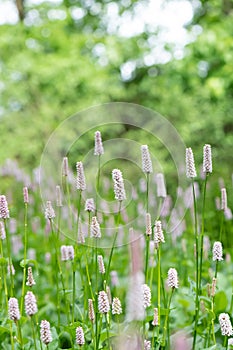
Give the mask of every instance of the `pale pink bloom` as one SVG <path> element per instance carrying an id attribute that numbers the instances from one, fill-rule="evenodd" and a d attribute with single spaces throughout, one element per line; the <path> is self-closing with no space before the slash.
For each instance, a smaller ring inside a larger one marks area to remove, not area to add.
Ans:
<path id="1" fill-rule="evenodd" d="M 165 241 L 163 233 L 161 221 L 157 220 L 156 222 L 155 220 L 154 233 L 154 241 L 156 248 L 157 248 L 160 243 L 165 243 Z"/>
<path id="2" fill-rule="evenodd" d="M 167 285 L 172 288 L 178 288 L 178 276 L 177 272 L 175 268 L 171 268 L 168 270 L 168 274 Z"/>
<path id="3" fill-rule="evenodd" d="M 98 155 L 99 156 L 103 154 L 104 154 L 104 150 L 102 142 L 101 133 L 100 131 L 96 131 L 95 134 L 95 142 L 94 155 Z"/>
<path id="4" fill-rule="evenodd" d="M 98 308 L 100 313 L 108 313 L 110 310 L 110 308 L 108 296 L 106 292 L 104 291 L 100 291 L 98 295 Z"/>
<path id="5" fill-rule="evenodd" d="M 3 240 L 6 238 L 5 228 L 3 223 L 4 222 L 0 221 L 0 239 Z"/>
<path id="6" fill-rule="evenodd" d="M 151 348 L 151 341 L 148 340 L 144 340 L 144 350 L 150 350 Z"/>
<path id="7" fill-rule="evenodd" d="M 27 204 L 29 203 L 28 188 L 26 187 L 23 188 L 23 193 L 24 203 Z"/>
<path id="8" fill-rule="evenodd" d="M 65 157 L 63 158 L 62 171 L 63 176 L 68 176 L 68 159 L 69 158 Z"/>
<path id="9" fill-rule="evenodd" d="M 223 254 L 222 243 L 220 242 L 215 242 L 213 246 L 213 261 L 222 261 L 223 259 Z"/>
<path id="10" fill-rule="evenodd" d="M 156 177 L 157 189 L 157 197 L 166 198 L 167 194 L 165 182 L 164 175 L 162 173 L 158 173 Z"/>
<path id="11" fill-rule="evenodd" d="M 83 167 L 83 163 L 81 161 L 76 163 L 77 176 L 76 183 L 76 189 L 79 190 L 83 191 L 86 190 L 86 183 L 84 171 Z"/>
<path id="12" fill-rule="evenodd" d="M 122 308 L 120 299 L 116 297 L 113 298 L 112 307 L 112 313 L 113 315 L 116 314 L 118 315 L 122 313 Z"/>
<path id="13" fill-rule="evenodd" d="M 8 302 L 8 315 L 10 319 L 16 322 L 17 321 L 20 319 L 20 313 L 19 309 L 18 300 L 16 298 L 12 297 L 11 297 Z"/>
<path id="14" fill-rule="evenodd" d="M 40 324 L 40 337 L 42 342 L 47 345 L 51 342 L 53 341 L 52 336 L 50 328 L 50 323 L 48 321 L 44 320 L 42 320 Z"/>
<path id="15" fill-rule="evenodd" d="M 88 315 L 91 322 L 94 323 L 95 321 L 95 314 L 94 310 L 93 301 L 92 299 L 88 299 Z"/>
<path id="16" fill-rule="evenodd" d="M 57 207 L 62 207 L 62 202 L 61 189 L 59 185 L 57 185 L 56 188 L 56 203 Z"/>
<path id="17" fill-rule="evenodd" d="M 206 144 L 203 148 L 203 172 L 206 173 L 212 173 L 212 157 L 211 146 L 208 144 Z"/>
<path id="18" fill-rule="evenodd" d="M 152 323 L 153 326 L 158 326 L 159 324 L 158 309 L 159 308 L 154 308 L 154 315 Z"/>
<path id="19" fill-rule="evenodd" d="M 221 191 L 221 210 L 225 211 L 227 208 L 227 195 L 226 188 L 222 188 Z"/>
<path id="20" fill-rule="evenodd" d="M 102 255 L 98 255 L 98 260 L 99 272 L 102 274 L 106 273 L 105 272 L 105 268 L 104 264 L 103 257 Z"/>
<path id="21" fill-rule="evenodd" d="M 9 218 L 10 217 L 9 214 L 8 204 L 6 199 L 5 195 L 1 195 L 0 198 L 0 218 L 5 219 Z"/>
<path id="22" fill-rule="evenodd" d="M 92 198 L 88 198 L 87 200 L 86 198 L 85 207 L 85 211 L 92 212 L 96 211 L 95 210 L 95 206 L 94 199 Z"/>
<path id="23" fill-rule="evenodd" d="M 38 309 L 37 307 L 37 303 L 35 295 L 30 291 L 28 291 L 25 296 L 25 300 L 24 298 L 25 304 L 25 311 L 27 315 L 31 317 L 32 316 L 37 313 Z"/>
<path id="24" fill-rule="evenodd" d="M 151 292 L 150 288 L 147 284 L 143 284 L 142 287 L 143 300 L 143 304 L 144 308 L 146 308 L 150 306 L 151 304 Z"/>
<path id="25" fill-rule="evenodd" d="M 96 216 L 92 217 L 92 218 L 90 230 L 90 236 L 96 238 L 101 238 L 101 233 L 100 226 L 97 220 L 97 217 Z"/>
<path id="26" fill-rule="evenodd" d="M 33 277 L 32 268 L 30 265 L 28 268 L 28 272 L 26 285 L 30 287 L 33 287 L 31 286 L 36 285 L 36 283 Z"/>
<path id="27" fill-rule="evenodd" d="M 142 145 L 141 148 L 142 164 L 142 168 L 143 172 L 148 174 L 153 172 L 151 159 L 150 156 L 149 150 L 147 145 Z"/>
<path id="28" fill-rule="evenodd" d="M 186 176 L 189 178 L 195 178 L 197 176 L 195 166 L 194 158 L 193 153 L 191 148 L 186 148 Z"/>
<path id="29" fill-rule="evenodd" d="M 80 346 L 84 345 L 85 343 L 85 341 L 83 329 L 80 325 L 80 327 L 77 327 L 76 330 L 76 343 Z"/>
<path id="30" fill-rule="evenodd" d="M 219 321 L 222 335 L 225 336 L 231 336 L 233 335 L 233 331 L 229 315 L 226 313 L 221 313 L 219 316 Z"/>
<path id="31" fill-rule="evenodd" d="M 114 169 L 112 172 L 112 178 L 114 183 L 114 187 L 115 199 L 119 201 L 122 201 L 126 199 L 125 189 L 124 186 L 124 182 L 121 171 L 118 169 Z"/>
<path id="32" fill-rule="evenodd" d="M 151 217 L 150 213 L 146 213 L 146 235 L 149 236 L 152 234 L 151 218 Z"/>
<path id="33" fill-rule="evenodd" d="M 50 220 L 54 218 L 55 218 L 56 215 L 55 214 L 54 210 L 52 206 L 51 201 L 47 201 L 46 203 L 45 214 L 45 218 Z"/>

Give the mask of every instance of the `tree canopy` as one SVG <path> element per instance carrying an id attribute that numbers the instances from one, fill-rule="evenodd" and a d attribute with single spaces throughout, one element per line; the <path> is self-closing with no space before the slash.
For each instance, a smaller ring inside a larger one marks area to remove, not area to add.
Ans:
<path id="1" fill-rule="evenodd" d="M 66 0 L 54 3 L 50 2 L 25 3 L 17 0 L 20 21 L 14 25 L 4 24 L 0 26 L 0 60 L 1 78 L 0 82 L 1 98 L 0 112 L 1 148 L 0 160 L 2 164 L 7 157 L 19 160 L 24 167 L 36 166 L 47 139 L 59 123 L 78 111 L 100 103 L 121 101 L 136 103 L 155 110 L 170 120 L 188 145 L 198 149 L 206 142 L 214 146 L 214 156 L 221 160 L 227 175 L 231 173 L 233 134 L 233 105 L 232 101 L 233 89 L 233 25 L 233 1 L 191 1 L 194 16 L 185 27 L 190 39 L 183 48 L 177 48 L 175 44 L 164 42 L 161 48 L 160 34 L 162 30 L 146 27 L 141 32 L 128 36 L 119 35 L 118 29 L 112 30 L 107 15 L 110 7 L 125 19 L 138 15 L 139 8 L 143 12 L 149 1 L 123 0 L 119 2 L 99 1 Z M 157 47 L 167 56 L 160 60 L 155 58 Z M 121 133 L 127 132 L 123 127 Z"/>

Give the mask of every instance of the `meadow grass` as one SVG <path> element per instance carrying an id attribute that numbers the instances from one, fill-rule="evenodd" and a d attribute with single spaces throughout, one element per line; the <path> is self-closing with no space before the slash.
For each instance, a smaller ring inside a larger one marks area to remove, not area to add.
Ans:
<path id="1" fill-rule="evenodd" d="M 14 186 L 22 188 L 22 196 L 14 201 L 13 192 L 9 194 L 9 209 L 5 194 L 0 196 L 0 252 L 1 256 L 0 339 L 2 349 L 120 349 L 226 349 L 231 347 L 233 331 L 231 324 L 233 308 L 233 283 L 230 240 L 226 236 L 232 234 L 232 215 L 227 203 L 227 194 L 224 186 L 217 190 L 221 196 L 219 207 L 214 207 L 216 185 L 211 183 L 212 169 L 211 147 L 204 145 L 203 175 L 197 177 L 192 150 L 187 148 L 186 159 L 187 176 L 189 183 L 187 189 L 178 188 L 179 208 L 175 210 L 172 205 L 170 196 L 166 192 L 163 174 L 154 174 L 148 146 L 142 145 L 142 182 L 134 190 L 134 198 L 124 189 L 124 178 L 128 178 L 123 169 L 114 169 L 107 179 L 100 169 L 104 151 L 100 132 L 96 132 L 94 154 L 96 166 L 96 191 L 85 182 L 85 165 L 80 161 L 76 163 L 77 172 L 75 186 L 69 180 L 68 158 L 61 159 L 63 179 L 61 184 L 54 184 L 54 201 L 47 197 L 44 210 L 39 198 L 39 185 L 32 182 L 26 187 L 15 181 Z M 109 200 L 109 204 L 99 196 L 105 182 L 109 185 L 109 178 L 112 183 L 106 196 Z M 131 207 L 129 199 L 135 203 Z"/>

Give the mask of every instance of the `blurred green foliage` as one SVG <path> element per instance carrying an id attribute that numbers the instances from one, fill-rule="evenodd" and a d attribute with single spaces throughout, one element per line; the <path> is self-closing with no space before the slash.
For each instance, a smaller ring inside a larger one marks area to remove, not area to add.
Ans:
<path id="1" fill-rule="evenodd" d="M 171 121 L 187 144 L 193 147 L 200 164 L 203 143 L 211 143 L 216 163 L 221 164 L 226 176 L 231 174 L 233 135 L 233 60 L 233 2 L 229 0 L 192 2 L 195 14 L 191 23 L 186 26 L 189 33 L 200 33 L 192 36 L 196 39 L 184 48 L 184 57 L 177 59 L 172 46 L 165 45 L 165 49 L 171 54 L 169 63 L 146 65 L 143 58 L 150 52 L 149 38 L 155 41 L 159 33 L 150 32 L 150 28 L 140 35 L 126 38 L 107 33 L 107 24 L 102 20 L 110 1 L 97 1 L 65 0 L 58 5 L 47 2 L 37 5 L 28 5 L 24 10 L 24 20 L 14 25 L 0 25 L 0 38 L 1 102 L 0 106 L 1 118 L 0 128 L 1 138 L 0 163 L 7 158 L 17 159 L 23 167 L 28 168 L 38 166 L 41 154 L 47 140 L 57 125 L 74 113 L 94 105 L 115 101 L 131 102 L 145 106 L 157 111 Z M 139 1 L 117 1 L 119 14 L 132 13 Z M 134 62 L 135 66 L 130 77 L 124 80 L 121 73 L 122 65 L 128 62 Z M 66 14 L 66 18 L 54 20 L 49 13 L 53 10 L 61 10 Z M 71 13 L 77 8 L 82 11 L 81 19 L 73 19 Z M 124 137 L 128 127 L 122 127 L 117 135 Z M 93 139 L 85 145 L 87 150 L 93 145 Z M 113 131 L 109 130 L 109 138 Z M 147 142 L 143 139 L 137 141 Z"/>

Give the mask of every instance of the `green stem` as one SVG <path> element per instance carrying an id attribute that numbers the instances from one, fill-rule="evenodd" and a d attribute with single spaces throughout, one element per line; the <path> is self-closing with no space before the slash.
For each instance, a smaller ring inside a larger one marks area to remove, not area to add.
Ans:
<path id="1" fill-rule="evenodd" d="M 205 214 L 206 193 L 206 190 L 208 174 L 207 172 L 206 177 L 204 183 L 203 199 L 202 212 L 202 225 L 200 239 L 200 261 L 199 270 L 198 285 L 198 292 L 197 290 L 198 296 L 198 306 L 196 310 L 195 311 L 195 321 L 193 343 L 192 349 L 194 350 L 195 349 L 197 330 L 198 320 L 199 308 L 200 310 L 199 296 L 201 296 L 202 292 L 202 284 L 201 286 L 202 279 L 202 275 L 203 255 L 203 250 L 204 234 Z"/>
<path id="2" fill-rule="evenodd" d="M 98 210 L 98 195 L 99 191 L 100 179 L 100 167 L 101 155 L 99 155 L 98 158 L 98 167 L 97 182 L 96 194 L 96 198 L 95 202 L 96 200 L 95 206 L 96 204 L 95 215 L 96 216 L 97 216 Z"/>
<path id="3" fill-rule="evenodd" d="M 159 197 L 159 202 L 157 212 L 158 210 L 158 213 L 156 219 L 158 221 L 160 217 L 160 213 L 162 206 L 163 198 L 161 197 Z"/>
<path id="4" fill-rule="evenodd" d="M 146 211 L 148 214 L 149 208 L 149 173 L 146 173 Z"/>
<path id="5" fill-rule="evenodd" d="M 57 301 L 58 321 L 58 329 L 60 329 L 60 301 L 59 282 L 59 278 L 60 276 L 62 287 L 63 295 L 66 307 L 66 314 L 68 324 L 69 322 L 69 313 L 68 306 L 66 298 L 65 285 L 62 271 L 60 261 L 58 247 L 58 238 L 54 231 L 52 218 L 51 220 L 50 218 L 50 225 L 53 239 L 55 243 L 55 271 L 56 277 L 55 275 L 56 281 L 57 297 Z"/>
<path id="6" fill-rule="evenodd" d="M 149 268 L 148 270 L 149 257 L 150 243 L 150 236 L 148 235 L 146 235 L 146 249 L 145 264 L 145 282 L 147 285 L 148 281 L 148 276 L 149 270 L 148 272 Z"/>
<path id="7" fill-rule="evenodd" d="M 223 345 L 226 349 L 227 350 L 228 348 L 228 336 L 225 336 L 224 340 L 224 344 Z"/>
<path id="8" fill-rule="evenodd" d="M 79 226 L 80 212 L 81 206 L 82 192 L 80 189 L 79 191 L 78 206 L 77 225 L 77 232 L 75 246 L 75 259 L 78 260 L 78 244 Z M 74 324 L 74 311 L 75 307 L 76 291 L 76 263 L 77 262 L 73 263 L 73 285 L 72 304 L 72 324 Z M 81 262 L 80 265 L 80 275 L 82 276 Z M 84 284 L 83 287 L 84 288 L 85 288 Z"/>
<path id="9" fill-rule="evenodd" d="M 23 273 L 22 290 L 21 300 L 20 311 L 21 315 L 23 312 L 23 305 L 25 292 L 26 276 L 26 267 L 27 249 L 27 225 L 28 227 L 27 221 L 28 205 L 29 204 L 25 203 L 25 207 L 24 222 L 24 264 Z"/>
<path id="10" fill-rule="evenodd" d="M 75 306 L 75 287 L 76 289 L 75 284 L 76 284 L 75 281 L 76 276 L 75 275 L 75 264 L 76 263 L 72 262 L 72 324 L 74 324 L 74 320 Z"/>
<path id="11" fill-rule="evenodd" d="M 12 296 L 15 294 L 13 293 L 14 287 L 14 283 L 12 271 L 12 265 L 11 256 L 10 239 L 9 234 L 7 229 L 6 220 L 5 218 L 4 220 L 4 226 L 6 235 L 7 249 L 8 261 L 10 273 L 10 296 Z"/>
<path id="12" fill-rule="evenodd" d="M 112 349 L 110 341 L 109 330 L 109 314 L 107 313 L 105 314 L 106 322 L 106 331 L 108 342 L 108 349 L 110 350 Z"/>
<path id="13" fill-rule="evenodd" d="M 76 245 L 78 244 L 79 226 L 79 221 L 80 217 L 81 205 L 82 194 L 82 190 L 79 190 L 78 206 L 77 207 L 78 212 L 77 217 L 77 232 L 76 241 Z"/>
<path id="14" fill-rule="evenodd" d="M 197 330 L 198 319 L 199 311 L 199 240 L 197 226 L 197 206 L 195 192 L 194 181 L 192 181 L 193 202 L 194 204 L 194 230 L 196 249 L 195 259 L 196 267 L 196 288 L 195 307 L 195 316 L 193 344 L 193 350 L 195 349 L 196 340 Z"/>
<path id="15" fill-rule="evenodd" d="M 161 289 L 161 259 L 160 247 L 159 245 L 157 251 L 158 257 L 158 261 L 157 265 L 158 273 L 158 331 L 159 333 L 160 323 L 160 317 L 161 301 L 161 293 L 160 295 Z"/>
<path id="16" fill-rule="evenodd" d="M 207 172 L 204 184 L 203 200 L 202 215 L 202 227 L 201 234 L 200 257 L 200 261 L 199 278 L 199 293 L 201 296 L 201 288 L 202 274 L 203 256 L 203 246 L 204 234 L 205 226 L 204 228 L 205 222 L 205 212 L 206 196 L 206 192 L 207 182 L 208 174 Z"/>
<path id="17" fill-rule="evenodd" d="M 102 324 L 102 320 L 103 316 L 104 315 L 100 314 L 100 321 L 99 328 L 99 332 L 100 333 L 96 334 L 96 350 L 99 350 L 99 343 L 101 334 Z"/>
<path id="18" fill-rule="evenodd" d="M 36 325 L 36 329 L 40 345 L 40 349 L 43 350 L 42 341 L 41 342 L 40 331 L 40 326 L 39 325 L 38 318 L 37 314 L 33 317 L 35 317 Z"/>
<path id="19" fill-rule="evenodd" d="M 168 337 L 168 341 L 167 345 L 168 343 L 167 349 L 169 350 L 170 348 L 170 337 L 169 330 L 167 333 L 168 327 L 167 327 L 168 325 L 170 312 L 170 308 L 172 296 L 174 291 L 174 288 L 172 288 L 172 289 L 168 303 L 167 309 L 168 309 L 164 324 L 164 328 L 163 337 L 162 346 L 166 347 L 165 346 L 166 342 L 166 338 Z"/>
<path id="20" fill-rule="evenodd" d="M 14 350 L 14 338 L 13 333 L 12 322 L 10 322 L 10 333 L 11 345 L 11 349 Z"/>
<path id="21" fill-rule="evenodd" d="M 119 206 L 118 210 L 116 226 L 116 230 L 113 241 L 112 247 L 110 253 L 108 264 L 106 272 L 106 283 L 108 286 L 110 271 L 111 263 L 114 249 L 115 247 L 116 240 L 117 238 L 119 225 L 120 217 L 121 207 L 122 201 L 119 201 Z"/>
<path id="22" fill-rule="evenodd" d="M 32 316 L 31 318 L 31 323 L 33 338 L 34 342 L 35 350 L 37 350 L 36 341 L 36 336 L 34 324 Z"/>
<path id="23" fill-rule="evenodd" d="M 18 332 L 19 341 L 22 349 L 23 350 L 24 348 L 22 336 L 21 330 L 20 321 L 16 321 Z"/>
<path id="24" fill-rule="evenodd" d="M 2 266 L 2 273 L 4 285 L 4 289 L 6 302 L 6 307 L 8 304 L 8 295 L 7 282 L 6 271 L 6 267 L 4 266 Z M 0 238 L 0 254 L 2 258 L 4 257 L 3 254 L 2 240 Z"/>
<path id="25" fill-rule="evenodd" d="M 219 241 L 221 242 L 222 241 L 222 237 L 224 222 L 224 211 L 222 211 L 221 214 L 221 221 L 220 228 Z"/>
<path id="26" fill-rule="evenodd" d="M 95 270 L 94 268 L 95 274 L 95 284 L 96 282 L 95 289 L 95 319 L 96 337 L 96 349 L 98 349 L 98 344 L 101 328 L 98 330 L 98 294 L 98 263 L 97 259 L 98 255 L 98 238 L 95 238 Z"/>
<path id="27" fill-rule="evenodd" d="M 73 228 L 73 218 L 71 204 L 70 191 L 69 187 L 68 178 L 67 176 L 64 176 L 65 184 L 66 192 L 67 196 L 68 208 L 70 216 L 71 224 Z"/>

